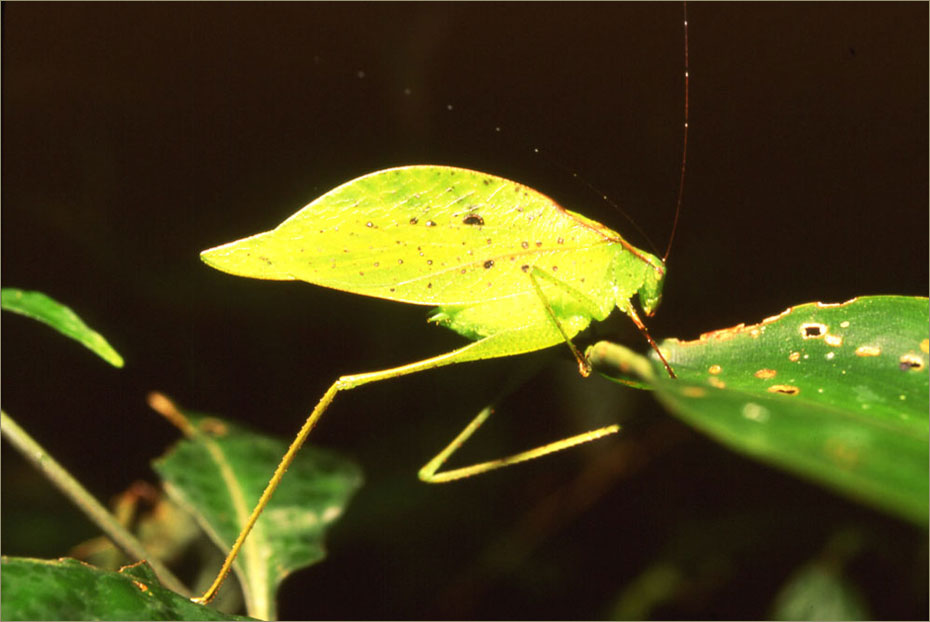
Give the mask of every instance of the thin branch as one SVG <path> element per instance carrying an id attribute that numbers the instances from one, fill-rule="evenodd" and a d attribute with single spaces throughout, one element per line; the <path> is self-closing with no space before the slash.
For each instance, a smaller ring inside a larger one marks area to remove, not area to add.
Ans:
<path id="1" fill-rule="evenodd" d="M 178 578 L 163 564 L 148 553 L 141 542 L 124 528 L 103 505 L 99 502 L 4 411 L 0 411 L 0 433 L 28 460 L 34 465 L 94 523 L 131 559 L 141 559 L 146 560 L 166 587 L 189 598 L 190 592 Z"/>

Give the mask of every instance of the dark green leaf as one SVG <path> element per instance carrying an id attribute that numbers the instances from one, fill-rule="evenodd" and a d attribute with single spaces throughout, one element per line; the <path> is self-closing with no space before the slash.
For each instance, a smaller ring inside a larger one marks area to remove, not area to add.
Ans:
<path id="1" fill-rule="evenodd" d="M 275 591 L 282 580 L 293 571 L 321 560 L 325 555 L 323 541 L 326 529 L 338 518 L 362 481 L 361 472 L 355 464 L 331 452 L 305 446 L 298 455 L 247 540 L 234 566 L 243 588 L 248 611 L 253 615 L 268 619 L 274 618 Z M 173 499 L 192 513 L 224 553 L 228 551 L 287 448 L 287 443 L 252 432 L 216 418 L 191 418 L 200 432 L 193 438 L 183 440 L 152 465 L 164 480 L 166 490 Z"/>
<path id="2" fill-rule="evenodd" d="M 0 608 L 3 620 L 243 620 L 251 619 L 221 613 L 211 608 L 195 604 L 188 599 L 161 586 L 150 567 L 143 562 L 123 569 L 119 573 L 104 571 L 73 559 L 47 560 L 3 556 L 2 561 L 3 584 L 0 593 Z"/>
<path id="3" fill-rule="evenodd" d="M 123 367 L 123 359 L 101 335 L 87 326 L 70 308 L 61 304 L 42 293 L 9 288 L 0 289 L 0 304 L 3 310 L 21 314 L 47 324 L 66 336 L 78 341 L 115 367 Z"/>
<path id="4" fill-rule="evenodd" d="M 666 340 L 661 346 L 679 378 L 669 379 L 655 356 L 652 361 L 651 379 L 657 398 L 679 417 L 732 448 L 777 465 L 926 526 L 928 513 L 928 324 L 930 317 L 927 298 L 874 296 L 833 305 L 814 303 L 797 306 L 755 325 L 733 327 L 709 333 L 694 341 Z"/>

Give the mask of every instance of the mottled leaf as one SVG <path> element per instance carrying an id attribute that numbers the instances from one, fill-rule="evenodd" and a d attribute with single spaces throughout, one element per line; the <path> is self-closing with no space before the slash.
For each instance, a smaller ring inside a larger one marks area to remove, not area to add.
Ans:
<path id="1" fill-rule="evenodd" d="M 646 373 L 658 399 L 680 418 L 732 448 L 774 464 L 925 526 L 928 514 L 928 324 L 930 317 L 927 298 L 890 296 L 861 297 L 842 304 L 814 303 L 796 306 L 753 326 L 741 325 L 705 334 L 695 341 L 667 340 L 660 345 L 678 375 L 677 381 L 666 377 L 656 356 L 651 358 L 652 369 Z M 619 362 L 608 360 L 619 352 L 611 345 L 600 344 L 591 350 L 596 365 L 621 369 Z M 642 365 L 640 357 L 621 354 L 625 374 Z"/>
<path id="2" fill-rule="evenodd" d="M 321 560 L 325 555 L 323 542 L 326 530 L 341 514 L 362 480 L 359 468 L 353 463 L 331 452 L 304 445 L 248 538 L 233 567 L 241 582 L 249 614 L 266 619 L 275 618 L 275 592 L 281 581 L 293 571 Z M 165 455 L 154 462 L 153 466 L 163 479 L 169 496 L 192 513 L 224 553 L 229 550 L 287 448 L 286 442 L 264 436 L 213 417 L 189 417 L 198 431 L 193 437 L 179 442 Z"/>

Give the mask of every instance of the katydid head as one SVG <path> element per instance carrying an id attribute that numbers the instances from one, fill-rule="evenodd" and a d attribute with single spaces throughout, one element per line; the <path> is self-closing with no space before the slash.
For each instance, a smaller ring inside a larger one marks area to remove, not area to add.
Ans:
<path id="1" fill-rule="evenodd" d="M 647 265 L 644 270 L 642 283 L 637 293 L 639 297 L 640 305 L 646 315 L 652 317 L 661 300 L 662 292 L 666 271 L 664 262 L 656 256 L 643 252 L 642 257 Z"/>

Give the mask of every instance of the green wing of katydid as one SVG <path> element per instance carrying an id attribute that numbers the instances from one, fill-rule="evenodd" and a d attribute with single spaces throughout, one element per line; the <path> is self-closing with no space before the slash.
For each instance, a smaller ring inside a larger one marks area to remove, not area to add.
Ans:
<path id="1" fill-rule="evenodd" d="M 600 224 L 565 210 L 541 193 L 512 181 L 484 173 L 451 167 L 426 165 L 401 167 L 377 172 L 350 181 L 316 199 L 271 231 L 204 251 L 200 257 L 214 268 L 241 276 L 265 279 L 300 280 L 353 293 L 417 304 L 432 305 L 464 304 L 523 295 L 534 295 L 532 283 L 524 273 L 535 264 L 568 283 L 589 283 L 581 290 L 604 289 L 610 263 L 619 235 Z"/>

